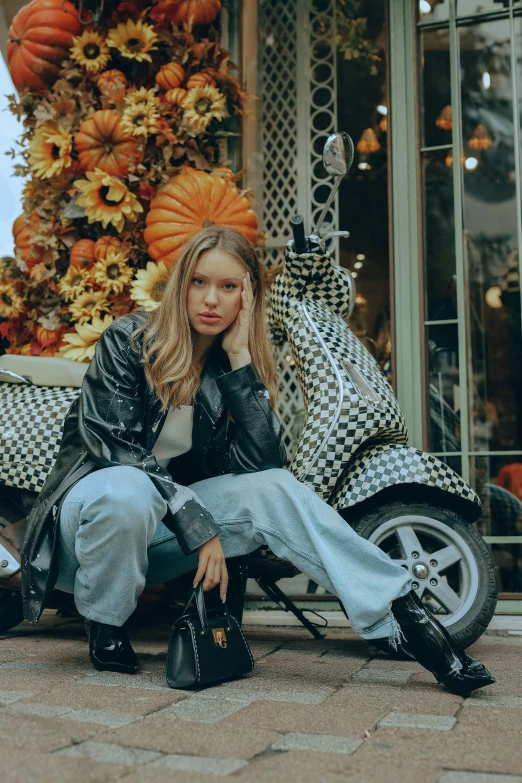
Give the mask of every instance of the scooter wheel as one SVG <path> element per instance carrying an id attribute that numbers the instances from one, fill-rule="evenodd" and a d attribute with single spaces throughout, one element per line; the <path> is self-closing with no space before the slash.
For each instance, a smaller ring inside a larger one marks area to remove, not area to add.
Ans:
<path id="1" fill-rule="evenodd" d="M 497 588 L 495 566 L 491 553 L 476 527 L 457 511 L 430 503 L 394 501 L 360 510 L 359 516 L 353 518 L 354 508 L 350 509 L 350 521 L 356 533 L 379 546 L 411 574 L 413 587 L 462 648 L 467 648 L 484 633 L 494 613 L 497 599 Z M 380 649 L 394 655 L 396 653 L 385 639 L 371 641 Z"/>

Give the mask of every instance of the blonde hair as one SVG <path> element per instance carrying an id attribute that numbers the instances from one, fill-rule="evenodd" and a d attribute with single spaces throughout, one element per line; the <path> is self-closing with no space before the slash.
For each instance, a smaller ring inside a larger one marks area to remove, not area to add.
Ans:
<path id="1" fill-rule="evenodd" d="M 149 315 L 145 324 L 131 335 L 131 347 L 135 350 L 135 341 L 139 334 L 143 333 L 142 352 L 147 383 L 161 402 L 164 412 L 170 405 L 176 407 L 193 399 L 199 385 L 199 372 L 193 361 L 194 343 L 187 310 L 187 294 L 196 265 L 201 255 L 208 250 L 219 248 L 239 261 L 250 274 L 253 287 L 254 299 L 249 337 L 249 350 L 251 357 L 269 392 L 271 403 L 275 407 L 277 399 L 278 384 L 272 345 L 270 341 L 265 302 L 265 270 L 254 249 L 243 235 L 235 230 L 216 226 L 200 229 L 185 245 L 167 280 L 161 302 L 158 308 Z M 222 341 L 219 334 L 215 340 Z"/>

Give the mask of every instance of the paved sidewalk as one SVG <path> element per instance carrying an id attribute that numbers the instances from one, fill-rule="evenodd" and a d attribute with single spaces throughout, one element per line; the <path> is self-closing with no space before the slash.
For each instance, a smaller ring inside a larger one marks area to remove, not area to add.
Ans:
<path id="1" fill-rule="evenodd" d="M 211 782 L 222 776 L 241 783 L 270 782 L 279 783 L 341 783 L 350 779 L 359 783 L 522 783 L 522 635 L 486 635 L 471 649 L 495 674 L 498 683 L 466 701 L 448 693 L 415 663 L 386 658 L 348 630 L 330 630 L 326 639 L 318 642 L 299 629 L 245 629 L 258 664 L 253 674 L 241 680 L 194 694 L 167 688 L 164 674 L 169 627 L 157 621 L 151 631 L 136 627 L 130 636 L 142 662 L 142 671 L 134 676 L 95 672 L 90 666 L 83 629 L 77 622 L 60 620 L 48 611 L 36 629 L 23 624 L 0 640 L 0 747 L 2 783 L 95 783 L 122 780 L 126 783 Z"/>

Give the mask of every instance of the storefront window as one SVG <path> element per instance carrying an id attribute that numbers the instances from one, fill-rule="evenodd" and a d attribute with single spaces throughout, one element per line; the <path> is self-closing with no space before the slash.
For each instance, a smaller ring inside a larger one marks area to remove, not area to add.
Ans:
<path id="1" fill-rule="evenodd" d="M 490 545 L 499 571 L 499 587 L 506 592 L 522 593 L 522 353 L 519 264 L 519 246 L 522 235 L 521 188 L 520 108 L 516 97 L 522 87 L 522 19 L 507 0 L 453 0 L 419 9 L 420 138 L 422 183 L 424 284 L 425 288 L 426 402 L 429 414 L 429 448 L 448 464 L 460 460 L 460 471 L 475 488 L 483 501 L 484 512 L 478 526 Z M 436 21 L 442 23 L 434 28 L 427 23 Z M 442 17 L 442 4 L 448 12 Z"/>

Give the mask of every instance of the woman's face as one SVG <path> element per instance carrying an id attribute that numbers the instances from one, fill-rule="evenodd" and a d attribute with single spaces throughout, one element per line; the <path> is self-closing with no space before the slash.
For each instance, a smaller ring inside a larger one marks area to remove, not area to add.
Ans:
<path id="1" fill-rule="evenodd" d="M 241 307 L 241 300 L 242 280 L 246 273 L 245 267 L 236 259 L 220 249 L 214 248 L 201 254 L 197 263 L 188 288 L 187 301 L 187 309 L 189 321 L 193 329 L 199 334 L 210 336 L 217 335 L 225 330 L 235 319 Z"/>

